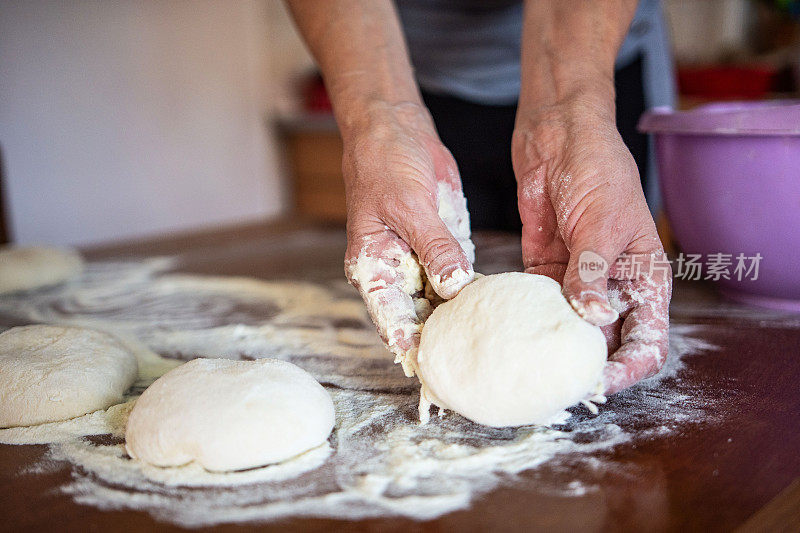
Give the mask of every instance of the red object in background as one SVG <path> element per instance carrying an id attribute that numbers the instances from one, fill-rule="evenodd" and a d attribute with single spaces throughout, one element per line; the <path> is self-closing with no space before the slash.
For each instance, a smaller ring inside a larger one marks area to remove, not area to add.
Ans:
<path id="1" fill-rule="evenodd" d="M 326 90 L 324 84 L 322 77 L 318 74 L 313 74 L 304 78 L 301 83 L 301 89 L 304 109 L 308 112 L 313 113 L 332 113 L 332 106 Z"/>
<path id="2" fill-rule="evenodd" d="M 772 90 L 776 76 L 775 69 L 763 66 L 699 66 L 695 67 L 678 67 L 678 84 L 682 95 L 714 100 L 748 100 L 761 99 Z M 311 113 L 332 113 L 332 106 L 321 76 L 315 73 L 304 78 L 300 84 L 304 110 Z"/>
<path id="3" fill-rule="evenodd" d="M 682 95 L 698 97 L 714 100 L 745 99 L 749 100 L 763 98 L 771 91 L 776 73 L 775 69 L 763 66 L 734 67 L 730 66 L 708 66 L 704 67 L 678 67 L 678 78 L 679 90 Z"/>

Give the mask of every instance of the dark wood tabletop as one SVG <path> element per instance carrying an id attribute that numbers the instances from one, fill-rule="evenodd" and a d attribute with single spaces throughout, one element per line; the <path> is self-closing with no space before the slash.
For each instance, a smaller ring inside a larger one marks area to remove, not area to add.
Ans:
<path id="1" fill-rule="evenodd" d="M 667 435 L 622 444 L 601 453 L 627 469 L 597 473 L 577 464 L 569 479 L 586 479 L 599 488 L 581 496 L 535 493 L 515 486 L 501 487 L 475 500 L 470 507 L 423 523 L 403 518 L 372 519 L 353 522 L 325 519 L 297 519 L 259 524 L 220 525 L 207 530 L 226 531 L 249 529 L 291 531 L 537 531 L 732 531 L 800 531 L 800 316 L 778 312 L 753 310 L 725 302 L 707 284 L 680 282 L 675 287 L 672 309 L 672 323 L 705 325 L 702 338 L 720 348 L 691 360 L 679 377 L 694 390 L 709 391 L 722 399 L 706 406 L 714 424 L 697 423 Z M 344 231 L 337 227 L 325 227 L 299 222 L 282 222 L 224 229 L 85 250 L 86 258 L 96 259 L 178 254 L 181 272 L 239 275 L 271 279 L 329 280 L 343 276 Z M 105 511 L 75 503 L 70 496 L 52 490 L 70 479 L 71 467 L 35 474 L 22 472 L 44 456 L 46 445 L 0 446 L 0 531 L 169 531 L 181 529 L 167 522 L 159 522 L 145 512 Z M 479 233 L 475 238 L 478 251 L 477 270 L 488 272 L 520 269 L 519 243 L 513 235 Z M 550 471 L 545 466 L 522 476 L 559 478 L 564 472 Z"/>

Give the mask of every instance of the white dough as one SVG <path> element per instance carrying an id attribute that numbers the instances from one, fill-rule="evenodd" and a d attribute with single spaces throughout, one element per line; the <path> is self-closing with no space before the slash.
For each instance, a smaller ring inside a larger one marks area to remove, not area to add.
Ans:
<path id="1" fill-rule="evenodd" d="M 288 362 L 271 359 L 236 361 L 224 359 L 195 359 L 167 373 L 151 385 L 136 402 L 126 429 L 126 447 L 130 456 L 157 466 L 179 466 L 195 461 L 209 471 L 227 471 L 247 469 L 286 460 L 325 443 L 334 425 L 335 419 L 333 403 L 328 393 L 310 374 Z"/>
<path id="2" fill-rule="evenodd" d="M 13 328 L 0 334 L 0 427 L 26 426 L 69 419 L 108 407 L 121 401 L 124 393 L 137 378 L 138 370 L 136 356 L 109 334 L 85 328 L 33 325 Z"/>
<path id="3" fill-rule="evenodd" d="M 419 376 L 423 386 L 420 413 L 422 420 L 427 421 L 429 402 L 457 412 L 477 423 L 497 427 L 552 423 L 565 418 L 564 409 L 600 392 L 599 386 L 607 354 L 606 341 L 601 330 L 580 318 L 562 295 L 560 285 L 549 277 L 523 273 L 506 273 L 482 277 L 466 287 L 453 299 L 438 306 L 424 325 L 418 357 Z"/>
<path id="4" fill-rule="evenodd" d="M 0 251 L 0 294 L 4 294 L 18 291 L 29 290 L 58 284 L 80 275 L 84 268 L 84 264 L 80 255 L 75 250 L 45 247 L 2 247 Z"/>

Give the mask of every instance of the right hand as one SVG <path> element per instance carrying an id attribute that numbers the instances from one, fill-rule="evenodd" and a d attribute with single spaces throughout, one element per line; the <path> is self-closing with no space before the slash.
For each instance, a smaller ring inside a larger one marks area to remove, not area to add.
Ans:
<path id="1" fill-rule="evenodd" d="M 366 109 L 361 123 L 344 138 L 343 170 L 347 201 L 347 249 L 345 259 L 345 272 L 350 283 L 357 288 L 382 339 L 410 377 L 416 372 L 416 358 L 422 324 L 439 298 L 449 300 L 473 279 L 474 247 L 470 239 L 469 218 L 455 160 L 439 139 L 429 112 L 420 105 L 408 102 L 399 104 L 375 104 Z M 426 278 L 429 283 L 426 295 Z"/>

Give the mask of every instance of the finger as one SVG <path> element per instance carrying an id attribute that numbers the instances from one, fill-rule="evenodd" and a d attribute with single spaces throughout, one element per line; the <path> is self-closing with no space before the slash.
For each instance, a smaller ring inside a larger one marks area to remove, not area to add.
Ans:
<path id="1" fill-rule="evenodd" d="M 423 291 L 422 272 L 410 248 L 391 231 L 384 230 L 379 232 L 348 238 L 348 249 L 345 262 L 345 272 L 348 279 L 359 291 L 369 314 L 387 348 L 394 354 L 396 363 L 401 363 L 406 375 L 413 376 L 416 372 L 416 359 L 422 323 L 430 312 L 430 305 L 422 296 Z"/>
<path id="2" fill-rule="evenodd" d="M 448 280 L 443 281 L 442 275 L 447 272 L 437 274 L 426 271 L 433 289 L 443 298 L 448 299 L 457 295 L 460 290 L 474 279 L 474 271 L 472 265 L 475 260 L 475 247 L 471 239 L 471 232 L 470 221 L 466 198 L 463 193 L 460 177 L 455 160 L 446 148 L 434 153 L 443 158 L 441 162 L 435 161 L 437 188 L 437 213 L 452 236 L 456 239 L 468 262 L 466 271 L 467 275 L 460 280 L 452 274 Z"/>
<path id="3" fill-rule="evenodd" d="M 620 348 L 621 344 L 621 322 L 618 320 L 610 324 L 600 327 L 606 339 L 607 347 L 607 353 L 612 354 Z"/>
<path id="4" fill-rule="evenodd" d="M 562 263 L 552 263 L 526 268 L 525 271 L 527 273 L 543 275 L 551 278 L 562 285 L 565 271 L 567 265 Z M 621 324 L 618 320 L 610 324 L 602 327 L 601 329 L 606 339 L 607 345 L 607 353 L 612 353 L 620 347 L 620 332 Z"/>
<path id="5" fill-rule="evenodd" d="M 473 263 L 475 259 L 475 248 L 471 238 L 471 231 L 469 213 L 467 207 L 467 201 L 461 188 L 460 181 L 457 177 L 437 182 L 437 213 L 448 230 L 459 243 L 469 262 Z"/>
<path id="6" fill-rule="evenodd" d="M 592 214 L 588 214 L 576 224 L 570 240 L 570 257 L 564 277 L 564 295 L 579 315 L 592 324 L 599 326 L 609 325 L 618 319 L 619 313 L 611 306 L 607 295 L 609 268 L 623 251 L 625 246 L 621 241 L 617 232 L 606 218 L 592 219 Z"/>
<path id="7" fill-rule="evenodd" d="M 450 203 L 450 198 L 446 196 L 442 197 L 438 206 L 429 195 L 410 192 L 397 199 L 391 213 L 385 213 L 385 217 L 390 225 L 404 241 L 408 243 L 417 255 L 431 285 L 435 292 L 444 299 L 449 299 L 457 295 L 460 290 L 474 279 L 474 272 L 468 252 L 473 253 L 470 240 L 467 251 L 453 235 L 439 214 L 440 205 Z M 408 213 L 402 220 L 396 213 Z M 451 204 L 443 209 L 456 211 Z"/>
<path id="8" fill-rule="evenodd" d="M 542 275 L 549 277 L 560 284 L 563 282 L 564 273 L 566 269 L 566 265 L 562 263 L 550 263 L 548 264 L 543 264 L 529 267 L 525 269 L 526 273 Z"/>
<path id="9" fill-rule="evenodd" d="M 518 182 L 518 206 L 521 220 L 523 224 L 521 245 L 522 243 L 523 266 L 529 268 L 560 263 L 567 264 L 569 253 L 558 232 L 555 212 L 546 190 L 543 176 L 537 175 L 528 175 Z M 558 280 L 560 284 L 563 280 L 563 270 Z"/>
<path id="10" fill-rule="evenodd" d="M 667 273 L 632 280 L 612 281 L 612 292 L 617 292 L 621 305 L 625 306 L 619 349 L 612 353 L 604 371 L 604 382 L 607 396 L 628 387 L 643 379 L 653 375 L 664 365 L 668 352 L 669 340 L 668 336 L 669 324 L 668 311 L 671 294 L 671 279 Z"/>

